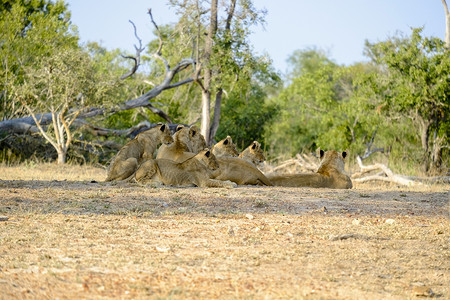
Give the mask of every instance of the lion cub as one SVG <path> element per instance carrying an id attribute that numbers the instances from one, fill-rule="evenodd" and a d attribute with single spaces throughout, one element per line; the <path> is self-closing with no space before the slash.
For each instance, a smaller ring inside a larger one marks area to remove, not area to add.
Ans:
<path id="1" fill-rule="evenodd" d="M 131 176 L 142 162 L 153 157 L 154 152 L 159 144 L 168 145 L 174 143 L 169 128 L 164 124 L 160 124 L 150 129 L 140 133 L 133 139 L 123 146 L 110 165 L 107 177 L 105 181 L 120 180 L 124 180 Z"/>
<path id="2" fill-rule="evenodd" d="M 174 161 L 181 162 L 187 159 L 192 157 L 200 151 L 206 148 L 206 142 L 198 127 L 194 125 L 190 127 L 186 127 L 180 124 L 173 135 L 174 143 L 170 145 L 162 145 L 159 149 L 156 158 L 159 159 L 169 159 Z"/>
<path id="3" fill-rule="evenodd" d="M 218 169 L 219 166 L 214 155 L 210 150 L 206 149 L 194 156 L 181 163 L 166 159 L 161 159 L 149 160 L 143 163 L 136 172 L 135 176 L 136 182 L 146 182 L 161 183 L 165 185 L 182 186 L 217 187 L 231 188 L 236 187 L 236 184 L 230 181 L 224 181 L 212 179 L 210 177 L 210 172 Z"/>
<path id="4" fill-rule="evenodd" d="M 239 157 L 234 157 L 237 152 L 232 151 L 236 149 L 236 147 L 229 136 L 215 145 L 217 161 L 219 164 L 219 169 L 212 172 L 212 178 L 223 180 L 228 180 L 236 183 L 239 185 L 265 185 L 272 186 L 271 182 L 266 178 L 264 174 L 251 163 Z"/>
<path id="5" fill-rule="evenodd" d="M 263 151 L 259 142 L 255 141 L 252 141 L 254 142 L 240 153 L 239 157 L 254 164 L 256 166 L 257 166 L 265 161 L 265 157 Z"/>
<path id="6" fill-rule="evenodd" d="M 217 157 L 227 156 L 236 157 L 239 155 L 238 150 L 237 152 L 236 146 L 233 142 L 231 137 L 227 136 L 226 138 L 220 141 L 213 146 L 211 150 L 213 154 Z"/>
<path id="7" fill-rule="evenodd" d="M 324 151 L 320 150 L 321 163 L 316 173 L 289 174 L 279 175 L 274 174 L 266 176 L 275 186 L 296 187 L 308 187 L 323 188 L 346 189 L 352 188 L 352 182 L 349 176 L 345 175 L 344 164 L 344 160 L 347 155 L 345 151 L 341 153 L 331 150 L 324 153 Z"/>

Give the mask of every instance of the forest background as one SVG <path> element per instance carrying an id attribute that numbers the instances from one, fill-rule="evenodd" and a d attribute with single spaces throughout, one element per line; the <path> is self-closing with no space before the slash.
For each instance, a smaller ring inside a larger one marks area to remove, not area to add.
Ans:
<path id="1" fill-rule="evenodd" d="M 135 135 L 143 126 L 159 122 L 200 125 L 210 144 L 230 135 L 241 150 L 255 140 L 261 142 L 270 160 L 279 161 L 301 152 L 313 152 L 318 148 L 326 149 L 349 150 L 351 163 L 357 155 L 369 160 L 386 162 L 396 172 L 415 175 L 449 173 L 449 131 L 450 60 L 448 38 L 448 8 L 443 0 L 447 18 L 447 39 L 424 36 L 422 28 L 413 28 L 407 33 L 399 33 L 381 42 L 365 42 L 365 54 L 370 60 L 349 65 L 339 65 L 330 58 L 325 50 L 313 47 L 296 51 L 288 58 L 289 74 L 280 74 L 273 66 L 271 60 L 255 53 L 248 39 L 252 26 L 265 23 L 265 12 L 257 9 L 251 1 L 170 1 L 180 18 L 173 24 L 155 24 L 150 13 L 149 20 L 159 38 L 143 44 L 136 30 L 136 53 L 122 53 L 120 49 L 108 50 L 96 41 L 82 45 L 75 25 L 71 21 L 69 6 L 63 1 L 36 0 L 32 1 L 3 1 L 0 10 L 0 58 L 2 66 L 0 76 L 0 160 L 8 163 L 34 159 L 66 162 L 107 164 L 120 146 Z"/>

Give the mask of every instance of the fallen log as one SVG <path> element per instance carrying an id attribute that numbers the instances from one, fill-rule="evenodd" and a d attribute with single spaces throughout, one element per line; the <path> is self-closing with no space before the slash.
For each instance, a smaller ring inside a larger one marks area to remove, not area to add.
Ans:
<path id="1" fill-rule="evenodd" d="M 371 165 L 367 166 L 363 165 L 361 157 L 358 155 L 356 159 L 361 171 L 356 173 L 352 174 L 351 178 L 353 182 L 359 182 L 378 181 L 376 180 L 390 182 L 402 185 L 412 186 L 421 185 L 422 183 L 407 178 L 407 177 L 393 173 L 386 165 L 378 163 Z M 381 170 L 376 174 L 372 175 L 368 175 L 364 177 L 358 177 L 363 175 L 376 170 Z"/>

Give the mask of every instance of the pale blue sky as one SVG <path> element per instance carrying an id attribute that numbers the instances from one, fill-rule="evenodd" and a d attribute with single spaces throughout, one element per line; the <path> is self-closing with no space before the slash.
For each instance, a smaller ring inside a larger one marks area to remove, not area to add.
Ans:
<path id="1" fill-rule="evenodd" d="M 324 0 L 320 1 L 306 0 L 253 0 L 255 7 L 268 10 L 265 28 L 259 27 L 253 28 L 254 33 L 250 40 L 256 52 L 261 55 L 267 53 L 273 61 L 276 69 L 284 72 L 287 66 L 286 60 L 295 50 L 316 47 L 328 51 L 329 57 L 339 64 L 350 64 L 368 59 L 363 56 L 364 40 L 373 42 L 382 41 L 399 31 L 409 35 L 411 27 L 425 27 L 423 35 L 444 38 L 445 32 L 445 20 L 443 6 L 441 0 Z M 127 20 L 132 20 L 137 26 L 139 35 L 145 44 L 155 38 L 152 33 L 153 28 L 146 10 L 152 8 L 153 16 L 158 25 L 176 22 L 177 17 L 174 9 L 168 6 L 168 0 L 66 0 L 72 13 L 72 22 L 77 25 L 82 41 L 97 41 L 109 49 L 118 48 L 134 53 L 135 40 L 132 26 Z"/>

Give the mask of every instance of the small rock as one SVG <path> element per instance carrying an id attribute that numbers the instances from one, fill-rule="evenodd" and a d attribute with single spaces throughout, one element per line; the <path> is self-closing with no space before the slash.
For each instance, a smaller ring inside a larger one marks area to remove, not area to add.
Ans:
<path id="1" fill-rule="evenodd" d="M 247 214 L 244 216 L 250 220 L 253 220 L 254 218 L 254 216 L 250 214 Z"/>
<path id="2" fill-rule="evenodd" d="M 234 236 L 235 234 L 235 233 L 232 227 L 231 226 L 228 228 L 228 232 L 226 232 L 230 235 Z"/>
<path id="3" fill-rule="evenodd" d="M 361 221 L 358 219 L 354 219 L 352 222 L 353 225 L 361 225 Z"/>
<path id="4" fill-rule="evenodd" d="M 430 287 L 424 286 L 414 286 L 413 289 L 413 294 L 416 296 L 428 297 L 432 297 L 434 294 L 434 293 Z"/>
<path id="5" fill-rule="evenodd" d="M 5 216 L 0 216 L 0 221 L 8 221 L 9 219 L 9 217 Z"/>
<path id="6" fill-rule="evenodd" d="M 395 222 L 395 220 L 393 219 L 388 219 L 384 222 L 387 224 L 394 224 Z"/>
<path id="7" fill-rule="evenodd" d="M 324 206 L 319 210 L 322 212 L 327 213 L 328 211 L 326 207 Z"/>
<path id="8" fill-rule="evenodd" d="M 170 250 L 170 247 L 162 247 L 156 246 L 156 250 L 159 252 L 166 252 Z"/>

